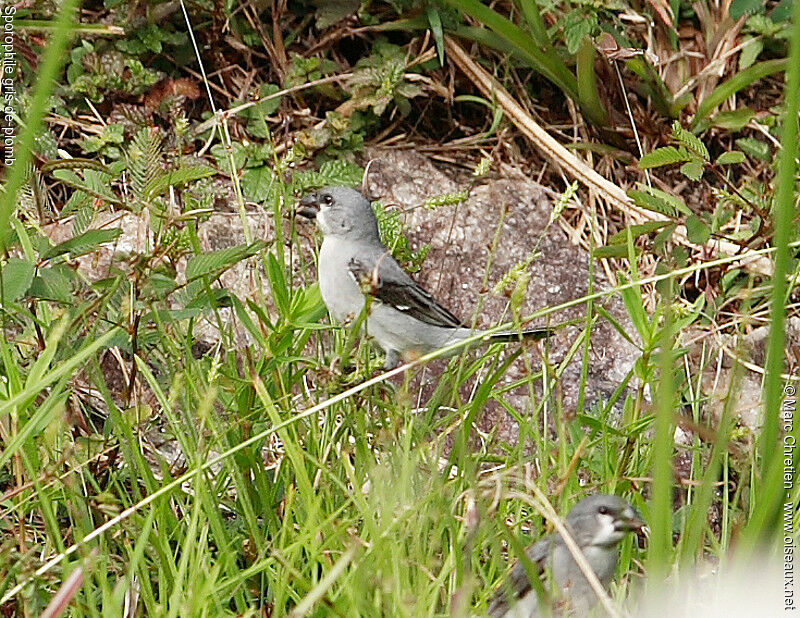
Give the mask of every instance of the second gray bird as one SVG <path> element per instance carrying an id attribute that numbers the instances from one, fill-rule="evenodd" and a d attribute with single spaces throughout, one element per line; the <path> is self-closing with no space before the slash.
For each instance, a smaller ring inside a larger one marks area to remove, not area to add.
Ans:
<path id="1" fill-rule="evenodd" d="M 296 214 L 315 220 L 324 237 L 318 260 L 318 278 L 322 298 L 333 318 L 342 324 L 359 317 L 366 301 L 361 285 L 365 282 L 374 301 L 370 306 L 366 330 L 386 353 L 384 368 L 395 368 L 401 360 L 410 361 L 438 349 L 457 343 L 481 332 L 470 329 L 413 280 L 393 258 L 390 251 L 380 240 L 377 221 L 369 201 L 359 192 L 348 187 L 328 187 L 304 197 Z M 486 339 L 493 341 L 512 341 L 521 337 L 542 338 L 551 334 L 547 328 L 532 328 L 520 332 L 504 332 L 487 335 Z"/>
<path id="2" fill-rule="evenodd" d="M 499 590 L 489 606 L 489 615 L 493 618 L 534 618 L 550 614 L 584 616 L 599 602 L 597 596 L 560 535 L 554 532 L 526 549 L 526 555 L 541 576 L 548 570 L 560 595 L 554 608 L 546 612 L 541 611 L 536 589 L 532 586 L 524 566 L 518 561 L 513 567 L 507 583 Z M 565 524 L 604 588 L 608 588 L 615 571 L 618 557 L 618 544 L 629 532 L 642 530 L 645 524 L 634 508 L 623 498 L 611 495 L 597 494 L 584 499 L 577 503 L 567 517 Z"/>

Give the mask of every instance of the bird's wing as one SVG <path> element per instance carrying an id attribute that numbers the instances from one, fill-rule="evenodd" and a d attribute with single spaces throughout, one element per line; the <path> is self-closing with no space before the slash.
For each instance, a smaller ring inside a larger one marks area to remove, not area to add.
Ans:
<path id="1" fill-rule="evenodd" d="M 353 257 L 348 264 L 350 272 L 360 286 L 364 284 L 369 287 L 369 293 L 379 301 L 403 313 L 421 321 L 436 326 L 451 328 L 466 327 L 459 319 L 435 300 L 433 296 L 415 282 L 390 255 L 386 254 L 378 258 L 373 266 L 369 266 L 365 261 Z"/>
<path id="2" fill-rule="evenodd" d="M 533 588 L 527 571 L 521 561 L 517 561 L 513 566 L 507 582 L 499 589 L 489 605 L 489 614 L 492 618 L 504 616 L 511 606 L 510 600 L 519 600 L 526 596 Z M 525 553 L 538 574 L 543 576 L 548 556 L 553 549 L 554 544 L 560 542 L 560 537 L 551 534 L 546 536 L 528 548 Z"/>

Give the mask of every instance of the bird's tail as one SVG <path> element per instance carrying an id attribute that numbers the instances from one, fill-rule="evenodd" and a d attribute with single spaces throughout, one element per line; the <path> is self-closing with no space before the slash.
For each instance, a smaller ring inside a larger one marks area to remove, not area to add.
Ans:
<path id="1" fill-rule="evenodd" d="M 554 329 L 543 327 L 533 327 L 514 331 L 510 330 L 487 334 L 484 340 L 492 342 L 509 342 L 532 339 L 533 340 L 541 340 L 551 336 L 555 332 Z"/>

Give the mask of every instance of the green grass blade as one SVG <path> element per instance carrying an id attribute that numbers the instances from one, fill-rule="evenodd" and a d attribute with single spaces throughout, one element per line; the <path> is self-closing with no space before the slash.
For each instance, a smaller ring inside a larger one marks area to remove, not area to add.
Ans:
<path id="1" fill-rule="evenodd" d="M 762 475 L 757 485 L 759 506 L 745 529 L 745 537 L 752 542 L 770 533 L 775 538 L 782 532 L 774 523 L 779 517 L 781 499 L 785 496 L 783 488 L 784 445 L 779 443 L 780 411 L 784 393 L 781 375 L 783 371 L 784 357 L 786 305 L 788 291 L 787 280 L 790 262 L 789 246 L 794 231 L 796 176 L 796 162 L 798 155 L 798 113 L 800 109 L 800 2 L 795 2 L 785 89 L 785 112 L 774 209 L 774 241 L 775 253 L 771 300 L 771 320 L 766 359 L 766 373 L 763 390 L 764 411 L 759 446 Z M 791 425 L 796 438 L 799 424 L 796 419 Z M 789 455 L 796 463 L 797 458 L 793 448 Z"/>
<path id="2" fill-rule="evenodd" d="M 701 122 L 706 119 L 717 106 L 736 93 L 757 81 L 775 73 L 781 72 L 792 66 L 787 59 L 775 59 L 759 63 L 739 72 L 735 76 L 716 87 L 699 105 L 691 126 L 693 130 Z"/>
<path id="3" fill-rule="evenodd" d="M 17 194 L 27 178 L 29 165 L 33 157 L 34 143 L 49 105 L 49 98 L 56 84 L 56 78 L 64 63 L 69 56 L 66 52 L 66 46 L 73 33 L 74 19 L 79 0 L 65 0 L 61 5 L 59 14 L 55 22 L 53 32 L 45 48 L 44 58 L 39 66 L 35 89 L 31 98 L 24 124 L 15 144 L 16 159 L 8 172 L 3 193 L 0 197 L 0 249 L 4 249 L 10 227 L 9 223 L 17 205 Z"/>

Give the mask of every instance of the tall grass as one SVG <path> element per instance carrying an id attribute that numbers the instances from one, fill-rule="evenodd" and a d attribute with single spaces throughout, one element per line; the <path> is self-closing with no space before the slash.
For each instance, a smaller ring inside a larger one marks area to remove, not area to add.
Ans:
<path id="1" fill-rule="evenodd" d="M 784 314 L 795 195 L 796 121 L 800 82 L 800 14 L 794 24 L 776 217 L 775 256 L 770 343 L 765 384 L 765 422 L 756 454 L 739 460 L 728 449 L 736 391 L 731 389 L 713 441 L 695 440 L 688 506 L 674 516 L 672 460 L 687 447 L 672 442 L 678 404 L 689 402 L 698 421 L 709 415 L 676 351 L 684 322 L 673 314 L 675 299 L 662 297 L 653 316 L 643 310 L 642 287 L 735 261 L 735 256 L 641 279 L 631 244 L 629 281 L 568 303 L 571 307 L 618 293 L 624 299 L 632 326 L 617 326 L 642 349 L 635 367 L 611 401 L 588 404 L 569 418 L 559 397 L 558 371 L 533 371 L 514 386 L 534 395 L 526 411 L 512 409 L 502 377 L 509 361 L 497 347 L 449 363 L 429 400 L 421 402 L 413 380 L 429 357 L 409 367 L 378 374 L 374 351 L 344 330 L 320 326 L 321 302 L 315 284 L 296 285 L 284 259 L 284 239 L 298 248 L 298 237 L 279 239 L 260 250 L 256 260 L 263 267 L 261 295 L 271 308 L 215 294 L 213 268 L 198 278 L 197 296 L 209 295 L 207 310 L 213 316 L 221 298 L 232 310 L 251 343 L 195 354 L 196 318 L 168 314 L 157 298 L 124 305 L 134 294 L 127 279 L 108 290 L 81 288 L 88 300 L 81 308 L 44 300 L 3 303 L 0 483 L 8 489 L 0 498 L 0 608 L 21 615 L 39 615 L 60 590 L 65 616 L 176 615 L 464 616 L 482 611 L 508 571 L 508 555 L 540 535 L 546 526 L 534 487 L 562 514 L 590 491 L 616 492 L 628 496 L 653 525 L 649 548 L 627 540 L 622 550 L 616 600 L 644 589 L 640 576 L 664 574 L 707 552 L 724 558 L 744 520 L 743 539 L 777 541 L 776 513 L 783 494 L 775 410 L 780 406 Z M 145 398 L 127 403 L 108 378 L 107 349 L 120 348 L 126 369 L 136 368 Z M 51 39 L 36 93 L 51 89 L 69 32 L 69 1 Z M 520 421 L 521 442 L 508 445 L 478 423 L 489 405 L 509 410 Z M 23 157 L 9 173 L 0 219 L 14 222 L 14 194 L 26 176 Z M 22 143 L 30 144 L 46 108 L 46 94 L 35 94 Z M 708 523 L 707 510 L 717 481 L 724 480 L 721 533 Z M 280 183 L 271 207 L 276 220 L 283 214 L 280 196 L 291 197 L 292 186 Z M 134 310 L 154 318 L 139 332 L 126 317 Z M 176 460 L 155 446 L 156 435 L 181 454 Z M 540 366 L 538 355 L 523 351 L 531 368 Z M 349 374 L 334 361 L 351 358 Z M 313 281 L 311 263 L 299 278 Z M 748 502 L 741 489 L 752 478 Z M 225 325 L 224 341 L 237 339 Z M 591 335 L 595 322 L 587 319 L 586 336 Z M 732 474 L 740 484 L 729 493 Z"/>

